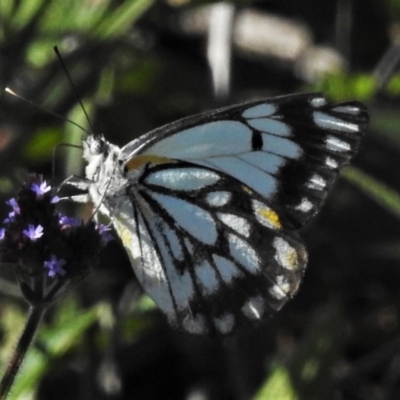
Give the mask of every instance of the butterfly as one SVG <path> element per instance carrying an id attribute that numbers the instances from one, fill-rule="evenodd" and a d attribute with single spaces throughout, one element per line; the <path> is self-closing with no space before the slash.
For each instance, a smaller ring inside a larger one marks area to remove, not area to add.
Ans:
<path id="1" fill-rule="evenodd" d="M 229 335 L 241 327 L 254 324 L 277 312 L 298 290 L 307 262 L 307 253 L 297 232 L 318 212 L 340 169 L 347 164 L 356 152 L 368 122 L 366 106 L 355 100 L 330 106 L 322 95 L 310 93 L 289 95 L 232 106 L 186 118 L 166 125 L 136 139 L 121 148 L 109 142 L 101 135 L 89 135 L 83 142 L 83 157 L 87 163 L 85 179 L 72 178 L 67 183 L 88 192 L 83 195 L 73 196 L 74 201 L 91 201 L 100 212 L 108 217 L 127 251 L 135 273 L 144 290 L 155 302 L 173 326 L 192 334 L 205 335 Z"/>

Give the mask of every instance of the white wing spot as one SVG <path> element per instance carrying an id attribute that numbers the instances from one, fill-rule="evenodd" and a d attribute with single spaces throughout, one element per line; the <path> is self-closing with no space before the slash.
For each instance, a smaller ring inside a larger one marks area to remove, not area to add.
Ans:
<path id="1" fill-rule="evenodd" d="M 313 99 L 312 98 L 311 102 L 310 102 L 313 107 L 318 108 L 323 106 L 327 104 L 327 102 L 325 98 L 321 97 L 318 97 Z"/>
<path id="2" fill-rule="evenodd" d="M 359 115 L 360 113 L 360 108 L 355 106 L 350 106 L 346 105 L 348 106 L 339 106 L 332 108 L 332 112 L 333 111 L 346 114 L 355 115 Z"/>
<path id="3" fill-rule="evenodd" d="M 333 130 L 345 132 L 359 132 L 360 128 L 357 124 L 346 122 L 339 118 L 334 117 L 328 114 L 318 111 L 314 111 L 313 116 L 315 125 L 323 129 Z"/>
<path id="4" fill-rule="evenodd" d="M 332 169 L 337 169 L 338 167 L 338 162 L 334 159 L 331 157 L 327 156 L 325 160 L 325 162 L 326 166 Z"/>
<path id="5" fill-rule="evenodd" d="M 214 324 L 217 330 L 222 334 L 227 334 L 231 332 L 235 324 L 234 314 L 227 313 L 217 318 L 214 318 Z"/>
<path id="6" fill-rule="evenodd" d="M 326 186 L 326 182 L 320 175 L 314 174 L 306 184 L 308 188 L 316 190 L 323 190 Z"/>
<path id="7" fill-rule="evenodd" d="M 241 217 L 232 214 L 222 213 L 217 213 L 217 216 L 223 223 L 231 228 L 238 233 L 246 237 L 249 237 L 250 233 L 251 226 L 249 222 L 245 219 Z"/>
<path id="8" fill-rule="evenodd" d="M 339 152 L 347 152 L 351 150 L 351 145 L 348 143 L 333 136 L 329 135 L 326 139 L 326 143 L 327 149 L 332 151 Z"/>
<path id="9" fill-rule="evenodd" d="M 196 316 L 188 315 L 183 319 L 182 323 L 182 327 L 188 332 L 194 334 L 202 334 L 206 333 L 206 326 L 205 317 L 201 314 L 197 314 Z"/>
<path id="10" fill-rule="evenodd" d="M 298 260 L 297 251 L 293 247 L 289 245 L 289 243 L 280 237 L 276 237 L 273 242 L 273 245 L 276 250 L 275 259 L 278 263 L 278 264 L 287 269 L 292 270 L 297 269 L 298 265 Z"/>
<path id="11" fill-rule="evenodd" d="M 296 206 L 295 209 L 302 212 L 306 212 L 310 211 L 313 207 L 313 204 L 306 198 L 302 198 L 302 199 L 299 205 Z"/>
<path id="12" fill-rule="evenodd" d="M 289 292 L 289 286 L 287 282 L 283 282 L 283 277 L 277 277 L 279 278 L 277 279 L 282 278 L 281 281 L 274 285 L 269 291 L 272 296 L 277 300 L 281 300 L 286 297 Z"/>
<path id="13" fill-rule="evenodd" d="M 216 192 L 211 192 L 207 194 L 206 198 L 206 202 L 211 206 L 216 207 L 220 207 L 225 205 L 230 201 L 231 197 L 232 197 L 230 192 L 224 191 L 214 191 Z"/>
<path id="14" fill-rule="evenodd" d="M 146 179 L 145 178 L 146 183 L 163 187 L 173 190 L 184 190 L 182 191 L 198 190 L 213 184 L 220 180 L 219 175 L 211 171 L 197 168 L 176 168 L 163 170 L 150 173 Z"/>
<path id="15" fill-rule="evenodd" d="M 265 311 L 265 303 L 264 299 L 260 296 L 256 296 L 258 297 L 253 297 L 248 300 L 242 308 L 242 311 L 245 316 L 250 319 L 261 319 L 262 316 Z"/>

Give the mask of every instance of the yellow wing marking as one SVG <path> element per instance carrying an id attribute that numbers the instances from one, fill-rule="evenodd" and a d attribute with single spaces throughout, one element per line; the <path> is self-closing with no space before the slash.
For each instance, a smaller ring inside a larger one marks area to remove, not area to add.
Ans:
<path id="1" fill-rule="evenodd" d="M 264 218 L 273 226 L 277 229 L 281 229 L 282 227 L 279 217 L 274 211 L 269 208 L 262 208 L 258 210 L 257 209 L 258 214 Z"/>
<path id="2" fill-rule="evenodd" d="M 131 159 L 125 164 L 125 168 L 128 170 L 134 170 L 138 169 L 144 165 L 150 163 L 157 164 L 168 163 L 174 160 L 171 159 L 166 157 L 165 157 L 153 155 L 142 155 L 140 156 L 136 156 Z"/>

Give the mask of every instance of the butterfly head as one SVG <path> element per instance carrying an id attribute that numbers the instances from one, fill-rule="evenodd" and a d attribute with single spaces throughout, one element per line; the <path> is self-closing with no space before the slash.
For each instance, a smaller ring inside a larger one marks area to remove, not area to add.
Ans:
<path id="1" fill-rule="evenodd" d="M 104 136 L 100 135 L 90 135 L 85 139 L 83 141 L 83 156 L 87 163 L 86 172 L 86 177 L 91 180 L 97 181 L 106 176 L 110 176 L 116 165 L 115 162 L 120 152 L 119 148 L 105 140 Z"/>

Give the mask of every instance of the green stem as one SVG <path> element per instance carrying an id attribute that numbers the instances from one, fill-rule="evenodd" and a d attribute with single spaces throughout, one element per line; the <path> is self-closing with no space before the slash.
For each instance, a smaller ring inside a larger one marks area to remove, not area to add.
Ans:
<path id="1" fill-rule="evenodd" d="M 38 328 L 42 317 L 46 309 L 46 305 L 36 305 L 30 307 L 29 313 L 26 324 L 18 342 L 13 355 L 11 359 L 0 383 L 0 400 L 5 400 L 7 397 L 21 366 L 23 360 Z"/>

